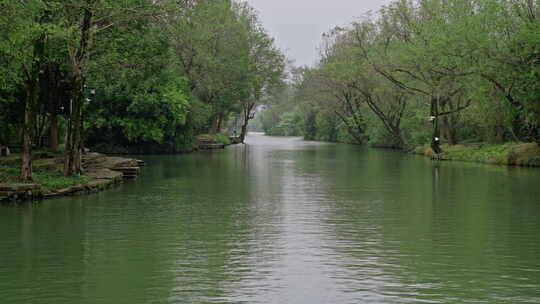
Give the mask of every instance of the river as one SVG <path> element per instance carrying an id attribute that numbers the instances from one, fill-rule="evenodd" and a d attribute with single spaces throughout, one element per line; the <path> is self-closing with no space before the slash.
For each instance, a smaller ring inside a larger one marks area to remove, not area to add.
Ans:
<path id="1" fill-rule="evenodd" d="M 20 207 L 0 207 L 0 304 L 137 303 L 301 303 L 540 303 L 540 170 L 451 162 L 433 162 L 425 158 L 392 151 L 370 149 L 349 145 L 306 142 L 298 138 L 279 138 L 250 134 L 246 145 L 230 146 L 225 151 L 203 152 L 186 155 L 143 157 L 147 164 L 140 179 L 111 190 L 89 196 L 58 199 Z"/>

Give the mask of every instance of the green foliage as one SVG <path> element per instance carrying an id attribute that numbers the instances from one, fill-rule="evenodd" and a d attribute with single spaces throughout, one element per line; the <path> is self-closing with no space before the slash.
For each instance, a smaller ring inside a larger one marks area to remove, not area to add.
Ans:
<path id="1" fill-rule="evenodd" d="M 0 183 L 7 183 L 15 181 L 18 181 L 19 175 L 19 170 L 20 169 L 15 166 L 10 166 L 6 165 L 2 164 L 4 165 L 0 165 Z"/>
<path id="2" fill-rule="evenodd" d="M 135 88 L 131 95 L 125 96 L 116 101 L 114 96 L 109 97 L 103 96 L 96 102 L 90 106 L 92 115 L 96 116 L 93 122 L 88 124 L 90 140 L 97 133 L 107 130 L 114 130 L 122 135 L 130 143 L 142 142 L 152 142 L 161 144 L 175 135 L 176 129 L 186 123 L 190 105 L 186 90 L 180 78 L 153 88 Z M 115 104 L 115 107 L 107 107 L 106 104 Z"/>
<path id="3" fill-rule="evenodd" d="M 346 130 L 354 142 L 382 146 L 409 148 L 435 142 L 435 138 L 451 146 L 461 142 L 507 142 L 511 141 L 536 142 L 540 148 L 540 28 L 540 6 L 533 1 L 473 0 L 414 0 L 391 2 L 371 18 L 365 18 L 344 28 L 336 28 L 325 34 L 321 59 L 318 65 L 310 69 L 300 69 L 294 76 L 290 86 L 294 96 L 283 102 L 289 106 L 270 107 L 271 115 L 264 114 L 263 126 L 268 131 L 293 109 L 303 117 L 303 134 L 306 139 L 334 140 L 335 120 L 340 122 L 340 130 Z"/>
<path id="4" fill-rule="evenodd" d="M 268 135 L 277 136 L 300 136 L 302 133 L 302 119 L 300 115 L 296 112 L 287 112 L 282 114 L 279 118 L 279 120 L 276 125 L 272 125 L 268 131 L 264 130 Z"/>
<path id="5" fill-rule="evenodd" d="M 214 140 L 220 143 L 226 145 L 230 145 L 231 143 L 230 137 L 226 135 L 221 133 L 219 133 L 214 135 Z"/>
<path id="6" fill-rule="evenodd" d="M 179 19 L 177 23 L 171 28 L 173 41 L 171 41 L 173 50 L 179 58 L 181 66 L 188 77 L 191 85 L 194 89 L 194 94 L 202 101 L 212 106 L 214 114 L 237 109 L 236 102 L 246 96 L 249 83 L 247 77 L 248 54 L 247 33 L 241 20 L 237 19 L 237 13 L 228 1 L 206 1 L 198 4 L 188 13 L 188 17 Z"/>
<path id="7" fill-rule="evenodd" d="M 211 129 L 225 126 L 228 118 L 241 115 L 246 105 L 251 105 L 271 95 L 282 80 L 285 59 L 258 20 L 255 10 L 245 3 L 225 0 L 208 1 L 138 0 L 116 1 L 109 0 L 97 1 L 76 0 L 72 1 L 26 1 L 5 0 L 0 3 L 0 79 L 0 143 L 14 143 L 23 122 L 26 96 L 25 89 L 31 88 L 39 97 L 30 117 L 39 123 L 32 127 L 35 136 L 34 141 L 40 143 L 52 125 L 52 116 L 58 122 L 59 134 L 68 134 L 68 142 L 59 144 L 66 146 L 66 159 L 77 159 L 72 152 L 82 146 L 107 152 L 124 153 L 155 153 L 188 152 L 196 148 L 196 134 L 220 131 Z M 37 56 L 35 51 L 37 46 L 44 48 Z M 38 83 L 39 88 L 33 87 L 28 83 Z M 222 137 L 220 141 L 227 142 L 228 138 Z"/>
<path id="8" fill-rule="evenodd" d="M 316 134 L 315 139 L 320 140 L 318 141 L 336 142 L 338 141 L 339 133 L 339 122 L 338 118 L 330 113 L 326 112 L 318 112 L 316 118 Z"/>
<path id="9" fill-rule="evenodd" d="M 438 137 L 443 143 L 476 142 L 504 143 L 510 141 L 535 142 L 540 145 L 540 8 L 534 1 L 474 0 L 427 0 L 393 1 L 374 16 L 325 33 L 321 61 L 312 68 L 290 68 L 291 80 L 284 84 L 285 58 L 258 20 L 256 12 L 247 3 L 226 0 L 202 1 L 144 0 L 104 1 L 25 1 L 5 0 L 0 3 L 0 130 L 0 143 L 15 143 L 22 127 L 30 127 L 39 146 L 51 126 L 52 117 L 58 116 L 60 133 L 76 139 L 80 134 L 84 143 L 64 143 L 68 156 L 81 146 L 106 147 L 108 151 L 164 153 L 190 151 L 196 146 L 196 134 L 219 133 L 224 126 L 246 126 L 261 103 L 268 106 L 257 118 L 266 134 L 303 136 L 311 140 L 340 141 L 406 148 L 428 144 Z M 23 126 L 25 111 L 31 114 Z"/>

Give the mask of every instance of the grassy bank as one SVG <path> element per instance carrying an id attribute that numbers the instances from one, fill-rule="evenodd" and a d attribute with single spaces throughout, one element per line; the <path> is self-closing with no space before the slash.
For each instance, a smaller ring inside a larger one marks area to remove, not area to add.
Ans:
<path id="1" fill-rule="evenodd" d="M 77 177 L 65 177 L 62 172 L 62 164 L 57 164 L 54 158 L 48 159 L 39 159 L 34 161 L 33 183 L 39 184 L 45 192 L 49 192 L 58 190 L 81 184 L 86 183 L 92 180 L 90 177 L 83 176 Z M 0 183 L 12 184 L 19 183 L 24 183 L 19 179 L 20 173 L 20 157 L 17 155 L 13 155 L 8 158 L 0 158 Z"/>
<path id="2" fill-rule="evenodd" d="M 540 150 L 536 144 L 532 143 L 515 143 L 493 144 L 482 144 L 457 145 L 453 146 L 443 145 L 441 146 L 444 152 L 438 155 L 438 159 L 447 160 L 473 162 L 502 165 L 540 167 Z M 430 147 L 419 147 L 414 150 L 414 153 L 424 155 L 428 157 L 435 158 L 435 154 Z"/>
<path id="3" fill-rule="evenodd" d="M 229 137 L 227 135 L 220 133 L 216 133 L 218 134 L 202 134 L 197 136 L 198 141 L 206 141 L 213 142 L 225 145 L 225 146 L 230 145 L 231 145 L 231 141 Z"/>
<path id="4" fill-rule="evenodd" d="M 6 158 L 0 158 L 0 202 L 5 203 L 12 203 L 64 196 L 72 196 L 93 193 L 104 190 L 121 183 L 125 180 L 132 180 L 139 176 L 141 167 L 145 165 L 144 161 L 130 158 L 108 156 L 97 153 L 88 153 L 83 156 L 83 162 L 85 170 L 83 176 L 64 177 L 62 156 L 48 153 L 42 153 L 33 161 L 33 182 L 22 181 L 19 177 L 20 167 L 20 158 L 17 154 Z"/>

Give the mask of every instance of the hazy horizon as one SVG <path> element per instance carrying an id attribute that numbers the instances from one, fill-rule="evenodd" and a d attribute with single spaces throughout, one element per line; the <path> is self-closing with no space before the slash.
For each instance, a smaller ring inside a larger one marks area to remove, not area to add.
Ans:
<path id="1" fill-rule="evenodd" d="M 322 34 L 337 26 L 344 26 L 369 12 L 375 12 L 384 5 L 389 4 L 392 0 L 337 0 L 331 1 L 313 0 L 245 0 L 258 10 L 261 21 L 267 30 L 276 40 L 278 46 L 284 51 L 288 58 L 294 61 L 297 66 L 307 65 L 311 66 L 318 61 Z"/>

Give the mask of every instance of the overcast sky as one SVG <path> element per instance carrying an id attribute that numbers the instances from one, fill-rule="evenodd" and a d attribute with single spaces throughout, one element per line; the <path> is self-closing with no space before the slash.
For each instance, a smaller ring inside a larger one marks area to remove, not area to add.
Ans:
<path id="1" fill-rule="evenodd" d="M 245 0 L 258 10 L 262 21 L 266 28 L 289 58 L 294 60 L 296 65 L 311 65 L 317 61 L 322 34 L 335 26 L 343 26 L 362 16 L 369 11 L 376 12 L 382 5 L 389 4 L 391 0 Z"/>

